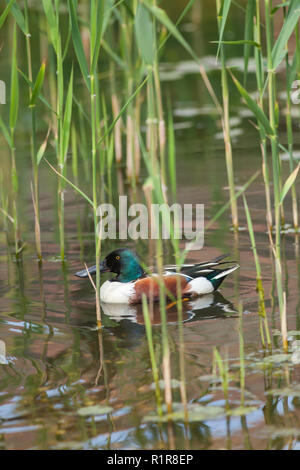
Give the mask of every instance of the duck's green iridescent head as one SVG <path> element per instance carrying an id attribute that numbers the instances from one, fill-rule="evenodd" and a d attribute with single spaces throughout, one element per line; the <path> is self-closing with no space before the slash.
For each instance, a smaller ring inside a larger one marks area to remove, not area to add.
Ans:
<path id="1" fill-rule="evenodd" d="M 123 249 L 118 249 L 107 255 L 105 259 L 100 263 L 100 272 L 112 272 L 117 274 L 116 280 L 120 282 L 129 282 L 137 279 L 143 276 L 144 272 L 135 253 L 127 248 L 121 248 Z"/>

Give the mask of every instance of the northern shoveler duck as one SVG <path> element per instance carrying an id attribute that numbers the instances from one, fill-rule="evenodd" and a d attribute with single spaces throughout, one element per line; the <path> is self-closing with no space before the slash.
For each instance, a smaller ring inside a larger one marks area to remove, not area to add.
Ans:
<path id="1" fill-rule="evenodd" d="M 147 275 L 141 266 L 137 256 L 134 252 L 127 248 L 122 248 L 114 251 L 107 256 L 100 264 L 100 272 L 111 272 L 118 275 L 104 282 L 100 289 L 100 301 L 107 303 L 130 304 L 136 304 L 141 303 L 143 294 L 148 298 L 159 299 L 159 277 L 155 274 Z M 196 297 L 216 291 L 226 276 L 237 269 L 240 266 L 234 262 L 222 261 L 228 255 L 223 255 L 210 261 L 192 265 L 182 265 L 179 272 L 176 271 L 176 266 L 166 268 L 163 278 L 166 292 L 175 297 L 177 296 L 178 276 L 180 280 L 182 296 L 190 298 Z M 85 269 L 74 274 L 81 278 L 87 278 L 88 274 L 86 269 Z M 91 275 L 96 274 L 96 265 L 87 269 Z"/>

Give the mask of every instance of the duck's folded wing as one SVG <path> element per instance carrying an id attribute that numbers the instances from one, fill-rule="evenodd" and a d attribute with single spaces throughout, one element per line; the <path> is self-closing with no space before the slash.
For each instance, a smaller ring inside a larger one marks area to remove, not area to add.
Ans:
<path id="1" fill-rule="evenodd" d="M 221 261 L 229 256 L 229 254 L 225 254 L 217 257 L 209 261 L 207 261 L 195 264 L 184 264 L 180 266 L 176 265 L 170 265 L 165 267 L 166 271 L 169 272 L 179 272 L 186 275 L 191 276 L 193 276 L 194 271 L 197 275 L 201 269 L 206 269 L 215 267 L 221 265 L 219 264 L 225 265 L 230 263 L 234 263 L 234 261 L 221 262 Z M 210 272 L 212 271 L 208 271 L 206 272 Z"/>

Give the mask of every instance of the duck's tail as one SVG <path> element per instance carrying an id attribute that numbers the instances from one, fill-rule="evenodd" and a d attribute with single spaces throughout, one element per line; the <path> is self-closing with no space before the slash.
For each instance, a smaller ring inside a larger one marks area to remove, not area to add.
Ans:
<path id="1" fill-rule="evenodd" d="M 223 281 L 226 277 L 228 275 L 240 267 L 237 263 L 232 266 L 228 268 L 224 269 L 215 269 L 210 273 L 208 273 L 204 276 L 213 284 L 214 290 L 217 290 Z"/>
<path id="2" fill-rule="evenodd" d="M 209 280 L 212 284 L 215 291 L 220 286 L 225 277 L 234 271 L 239 268 L 239 264 L 234 261 L 221 261 L 229 255 L 223 255 L 208 262 L 204 262 L 191 266 L 182 267 L 184 268 L 180 271 L 184 274 L 194 279 L 201 277 L 204 277 Z"/>

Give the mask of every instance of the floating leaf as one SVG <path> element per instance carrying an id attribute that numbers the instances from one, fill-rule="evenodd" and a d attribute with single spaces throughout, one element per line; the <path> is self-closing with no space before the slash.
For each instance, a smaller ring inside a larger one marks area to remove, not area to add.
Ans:
<path id="1" fill-rule="evenodd" d="M 188 422 L 195 422 L 218 418 L 225 415 L 225 408 L 218 406 L 207 406 L 196 404 L 189 404 L 188 407 Z M 143 418 L 143 422 L 156 422 L 179 421 L 186 421 L 184 408 L 182 404 L 173 403 L 174 412 L 160 416 L 153 414 L 148 415 Z"/>
<path id="2" fill-rule="evenodd" d="M 299 436 L 300 434 L 300 429 L 298 428 L 274 428 L 270 427 L 266 429 L 269 430 L 270 434 L 271 437 L 274 438 L 282 437 Z"/>
<path id="3" fill-rule="evenodd" d="M 300 397 L 300 389 L 285 387 L 287 388 L 279 389 L 272 389 L 267 391 L 266 393 L 269 394 L 277 396 L 293 397 L 298 396 Z"/>
<path id="4" fill-rule="evenodd" d="M 256 406 L 238 406 L 237 408 L 231 409 L 227 411 L 227 415 L 232 416 L 242 416 L 253 412 L 257 410 L 259 408 Z"/>
<path id="5" fill-rule="evenodd" d="M 279 363 L 286 362 L 290 360 L 291 354 L 290 354 L 281 353 L 277 354 L 265 357 L 262 362 L 266 364 L 273 363 Z"/>
<path id="6" fill-rule="evenodd" d="M 171 379 L 171 387 L 174 388 L 179 388 L 181 383 L 181 382 L 175 379 Z M 159 380 L 159 386 L 162 390 L 163 389 L 165 388 L 165 384 L 164 380 Z M 154 390 L 156 388 L 156 384 L 154 383 L 152 383 L 150 387 L 150 388 Z"/>
<path id="7" fill-rule="evenodd" d="M 113 408 L 109 406 L 93 405 L 92 406 L 88 406 L 78 409 L 77 413 L 81 416 L 93 416 L 107 414 L 112 412 L 113 410 Z"/>

